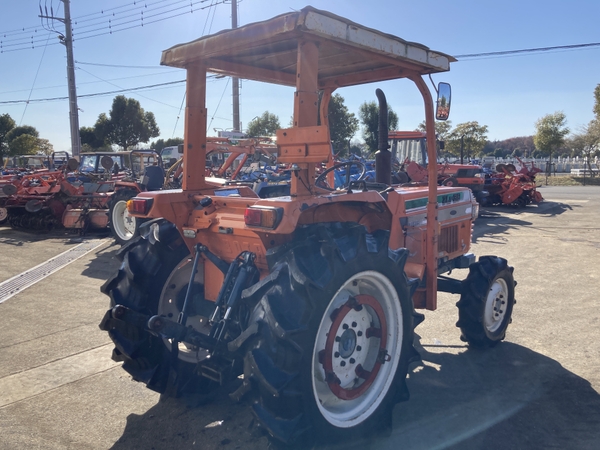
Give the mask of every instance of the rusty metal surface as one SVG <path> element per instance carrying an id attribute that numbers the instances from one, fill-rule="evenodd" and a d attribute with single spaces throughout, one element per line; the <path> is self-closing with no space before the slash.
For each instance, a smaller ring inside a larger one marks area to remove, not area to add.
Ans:
<path id="1" fill-rule="evenodd" d="M 308 7 L 298 12 L 281 15 L 266 21 L 254 23 L 232 30 L 227 30 L 167 49 L 162 53 L 161 64 L 176 67 L 189 67 L 196 64 L 204 64 L 208 71 L 247 79 L 295 86 L 298 41 L 316 41 L 319 46 L 319 88 L 340 87 L 369 82 L 404 77 L 409 72 L 423 74 L 447 71 L 454 57 L 434 51 L 423 45 L 406 41 L 398 37 L 359 25 L 331 13 Z"/>

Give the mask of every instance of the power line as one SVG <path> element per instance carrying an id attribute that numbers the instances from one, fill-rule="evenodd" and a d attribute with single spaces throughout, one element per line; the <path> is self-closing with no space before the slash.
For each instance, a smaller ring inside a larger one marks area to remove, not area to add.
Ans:
<path id="1" fill-rule="evenodd" d="M 521 54 L 543 52 L 557 50 L 572 50 L 584 48 L 595 47 L 600 46 L 600 43 L 589 43 L 585 44 L 580 44 L 557 46 L 533 48 L 525 49 L 501 51 L 491 52 L 456 55 L 455 56 L 457 59 L 474 58 L 501 56 Z"/>
<path id="2" fill-rule="evenodd" d="M 78 81 L 78 86 L 93 84 L 97 84 L 106 81 L 116 81 L 130 79 L 134 78 L 136 79 L 144 77 L 161 76 L 166 74 L 177 73 L 181 74 L 181 68 L 176 70 L 172 70 L 165 72 L 146 74 L 140 75 L 136 75 L 124 77 L 112 78 L 107 80 L 99 81 Z M 37 91 L 51 89 L 64 88 L 64 85 L 56 85 L 52 86 L 47 86 L 37 87 L 35 90 Z M 18 90 L 8 91 L 4 91 L 0 92 L 0 95 L 17 93 L 22 92 L 28 92 L 30 89 L 20 89 Z M 78 70 L 83 70 L 82 68 L 78 67 Z"/>
<path id="3" fill-rule="evenodd" d="M 92 63 L 88 62 L 74 61 L 78 64 L 85 65 L 101 66 L 105 67 L 124 68 L 146 69 L 156 69 L 160 68 L 163 69 L 167 69 L 171 67 L 165 66 L 140 66 L 118 65 L 110 64 Z"/>
<path id="4" fill-rule="evenodd" d="M 184 83 L 187 80 L 178 80 L 174 81 L 143 86 L 118 90 L 97 93 L 87 94 L 78 95 L 78 98 L 84 98 L 115 94 L 124 92 L 155 88 L 155 87 L 159 87 Z M 31 103 L 38 103 L 43 102 L 65 100 L 69 97 L 52 97 L 54 98 L 49 98 L 26 100 L 22 100 L 0 101 L 0 104 L 8 104 Z"/>
<path id="5" fill-rule="evenodd" d="M 187 81 L 185 80 L 177 80 L 175 81 L 135 87 L 112 91 L 78 95 L 77 98 L 85 98 L 109 95 L 131 91 L 145 90 L 184 83 Z M 46 98 L 27 100 L 14 100 L 0 101 L 0 104 L 9 104 L 32 103 L 36 103 L 65 100 L 69 98 L 67 97 L 49 97 L 51 98 Z M 224 77 L 217 75 L 207 76 L 207 81 L 219 81 Z"/>
<path id="6" fill-rule="evenodd" d="M 115 87 L 120 89 L 124 89 L 123 87 L 109 81 L 101 78 L 84 69 L 79 67 L 78 69 L 98 79 L 99 80 L 111 85 Z M 176 109 L 178 107 L 159 101 L 138 93 L 137 95 L 148 100 Z"/>
<path id="7" fill-rule="evenodd" d="M 96 23 L 91 23 L 80 27 L 74 26 L 73 31 L 74 40 L 81 40 L 114 33 L 144 26 L 185 15 L 212 7 L 227 2 L 223 0 L 216 2 L 212 0 L 178 0 L 167 3 L 163 0 L 159 0 L 151 3 L 134 2 L 135 7 L 114 14 L 107 20 L 106 16 L 102 16 L 106 10 L 89 14 L 85 17 L 96 15 L 101 15 L 96 19 Z M 4 53 L 32 49 L 44 42 L 44 39 L 34 35 L 38 32 L 38 28 L 24 28 L 10 32 L 0 33 L 0 53 Z M 137 13 L 123 16 L 121 15 L 137 9 Z M 112 10 L 125 8 L 131 5 L 125 5 L 110 9 Z M 12 39 L 13 36 L 18 36 L 24 33 L 28 36 Z M 85 22 L 91 19 L 73 21 L 76 25 L 78 21 Z M 210 5 L 198 6 L 210 1 Z M 47 45 L 55 45 L 60 42 L 55 42 Z M 126 20 L 132 17 L 136 19 Z"/>

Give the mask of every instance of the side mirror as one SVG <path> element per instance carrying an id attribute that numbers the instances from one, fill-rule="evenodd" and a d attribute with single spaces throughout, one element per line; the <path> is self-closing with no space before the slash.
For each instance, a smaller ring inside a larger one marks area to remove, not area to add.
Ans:
<path id="1" fill-rule="evenodd" d="M 436 106 L 436 119 L 442 121 L 447 120 L 449 116 L 451 103 L 451 88 L 450 84 L 441 82 L 438 86 L 438 94 Z"/>
<path id="2" fill-rule="evenodd" d="M 177 149 L 179 154 L 183 154 L 184 152 L 184 144 L 178 144 Z"/>

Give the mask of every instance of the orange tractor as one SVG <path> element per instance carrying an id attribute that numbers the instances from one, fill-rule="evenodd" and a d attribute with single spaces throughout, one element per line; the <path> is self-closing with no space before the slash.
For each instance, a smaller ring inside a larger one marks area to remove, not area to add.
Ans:
<path id="1" fill-rule="evenodd" d="M 334 169 L 315 177 L 316 167 L 329 159 L 331 148 L 328 120 L 329 99 L 336 89 L 401 78 L 414 82 L 423 99 L 429 161 L 435 161 L 434 101 L 423 77 L 448 70 L 453 58 L 420 45 L 362 26 L 330 13 L 309 7 L 267 20 L 214 34 L 163 51 L 161 64 L 186 69 L 187 82 L 182 189 L 141 193 L 126 203 L 130 214 L 147 220 L 138 238 L 120 250 L 121 269 L 101 287 L 112 304 L 99 325 L 115 343 L 113 356 L 134 379 L 163 394 L 205 400 L 221 386 L 230 386 L 232 400 L 251 397 L 254 415 L 273 439 L 286 443 L 348 439 L 389 425 L 394 404 L 408 398 L 406 379 L 410 362 L 419 358 L 413 346 L 414 328 L 425 318 L 417 309 L 436 310 L 438 291 L 458 294 L 458 324 L 463 340 L 476 347 L 491 347 L 503 339 L 512 317 L 515 283 L 512 269 L 503 258 L 492 256 L 477 258 L 469 252 L 473 222 L 479 208 L 469 188 L 437 186 L 437 166 L 429 165 L 429 186 L 391 185 L 391 154 L 388 148 L 385 95 L 378 88 L 381 121 L 375 182 L 348 182 L 345 188 L 333 190 L 326 181 Z M 290 195 L 261 199 L 248 187 L 215 185 L 205 178 L 207 139 L 206 78 L 207 72 L 294 87 L 293 127 L 276 131 L 278 162 L 291 165 Z M 444 106 L 441 119 L 449 115 L 450 85 L 439 83 L 437 103 Z M 445 276 L 453 269 L 469 269 L 463 280 Z"/>

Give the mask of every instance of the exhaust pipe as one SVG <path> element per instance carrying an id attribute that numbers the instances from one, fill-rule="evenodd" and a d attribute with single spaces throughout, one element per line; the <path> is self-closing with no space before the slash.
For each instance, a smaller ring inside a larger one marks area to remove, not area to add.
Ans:
<path id="1" fill-rule="evenodd" d="M 376 182 L 391 185 L 391 152 L 389 151 L 388 136 L 388 109 L 385 95 L 381 89 L 376 89 L 376 93 L 379 103 L 378 150 L 375 155 Z"/>

